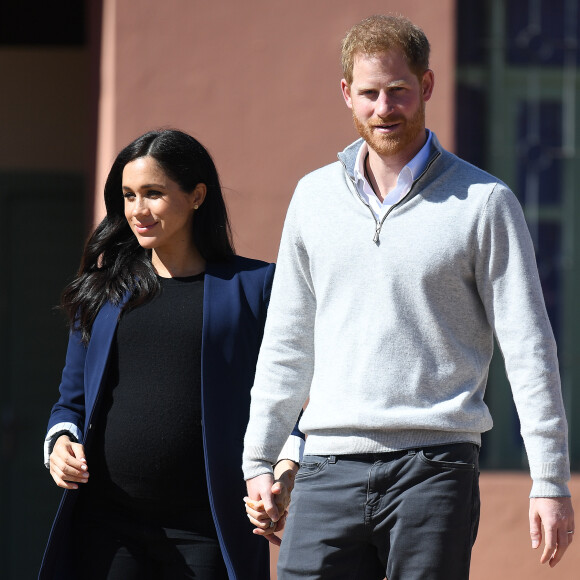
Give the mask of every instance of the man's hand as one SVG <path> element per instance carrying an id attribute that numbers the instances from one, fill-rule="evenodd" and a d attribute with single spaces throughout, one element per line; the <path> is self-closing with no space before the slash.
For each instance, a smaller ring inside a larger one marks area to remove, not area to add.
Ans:
<path id="1" fill-rule="evenodd" d="M 281 543 L 279 538 L 273 534 L 280 518 L 280 514 L 276 506 L 272 489 L 274 482 L 274 478 L 272 474 L 266 473 L 246 481 L 247 486 L 248 496 L 244 498 L 246 505 L 246 511 L 251 523 L 256 526 L 252 533 L 259 535 L 264 535 L 268 541 L 277 545 Z"/>
<path id="2" fill-rule="evenodd" d="M 544 549 L 540 560 L 541 564 L 548 562 L 550 567 L 554 567 L 562 558 L 566 550 L 573 540 L 573 533 L 567 533 L 575 530 L 574 523 L 574 514 L 570 497 L 547 497 L 545 498 L 531 498 L 529 514 L 531 540 L 533 549 L 537 549 L 540 545 L 542 540 L 542 527 L 544 534 Z"/>
<path id="3" fill-rule="evenodd" d="M 89 475 L 83 445 L 77 443 L 73 443 L 67 435 L 61 435 L 56 441 L 50 457 L 50 473 L 57 485 L 65 489 L 78 489 L 78 483 L 87 483 Z"/>
<path id="4" fill-rule="evenodd" d="M 255 526 L 254 534 L 263 536 L 270 542 L 279 546 L 282 540 L 274 533 L 280 531 L 284 528 L 291 492 L 294 486 L 295 475 L 299 466 L 291 460 L 281 460 L 274 468 L 274 478 L 269 474 L 262 475 L 247 481 L 248 497 L 244 498 L 246 505 L 246 511 L 251 523 Z"/>

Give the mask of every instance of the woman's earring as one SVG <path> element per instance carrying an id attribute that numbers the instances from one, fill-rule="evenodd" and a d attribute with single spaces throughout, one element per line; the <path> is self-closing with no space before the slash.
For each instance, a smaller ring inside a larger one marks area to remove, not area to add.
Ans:
<path id="1" fill-rule="evenodd" d="M 197 204 L 194 205 L 194 210 L 198 210 L 199 209 L 199 205 Z"/>

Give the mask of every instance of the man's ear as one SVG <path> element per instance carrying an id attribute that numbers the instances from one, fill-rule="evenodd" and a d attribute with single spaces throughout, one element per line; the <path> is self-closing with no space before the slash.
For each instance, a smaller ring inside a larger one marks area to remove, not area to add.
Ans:
<path id="1" fill-rule="evenodd" d="M 341 89 L 343 97 L 348 108 L 352 109 L 351 87 L 350 86 L 345 79 L 341 79 Z"/>
<path id="2" fill-rule="evenodd" d="M 422 79 L 421 86 L 422 84 L 422 91 L 423 101 L 427 101 L 431 98 L 434 88 L 434 74 L 431 69 L 427 69 L 424 73 Z"/>

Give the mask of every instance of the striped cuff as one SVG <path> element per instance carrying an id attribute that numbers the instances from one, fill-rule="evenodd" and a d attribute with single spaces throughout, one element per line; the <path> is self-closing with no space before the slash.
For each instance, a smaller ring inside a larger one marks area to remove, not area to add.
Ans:
<path id="1" fill-rule="evenodd" d="M 305 442 L 303 438 L 294 435 L 290 435 L 287 440 L 278 456 L 276 463 L 284 459 L 288 459 L 293 461 L 295 463 L 300 464 L 303 454 Z"/>
<path id="2" fill-rule="evenodd" d="M 60 432 L 68 432 L 76 441 L 80 441 L 81 437 L 81 433 L 77 426 L 70 422 L 62 422 L 53 426 L 47 433 L 44 443 L 44 464 L 46 468 L 50 468 L 50 456 L 54 443 L 53 439 L 56 434 Z"/>

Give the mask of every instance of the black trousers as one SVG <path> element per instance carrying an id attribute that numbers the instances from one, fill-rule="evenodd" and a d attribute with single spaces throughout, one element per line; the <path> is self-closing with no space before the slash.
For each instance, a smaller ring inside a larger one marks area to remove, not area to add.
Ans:
<path id="1" fill-rule="evenodd" d="M 190 524 L 187 529 L 166 526 L 156 519 L 126 510 L 81 502 L 74 518 L 74 549 L 79 579 L 88 580 L 228 580 L 227 573 L 209 510 L 200 511 L 195 518 L 188 517 Z"/>
<path id="2" fill-rule="evenodd" d="M 475 444 L 461 443 L 392 453 L 337 456 L 305 456 L 297 476 L 278 562 L 278 580 L 380 580 L 386 576 L 391 580 L 468 580 L 471 550 L 476 537 L 479 520 L 479 449 Z"/>

